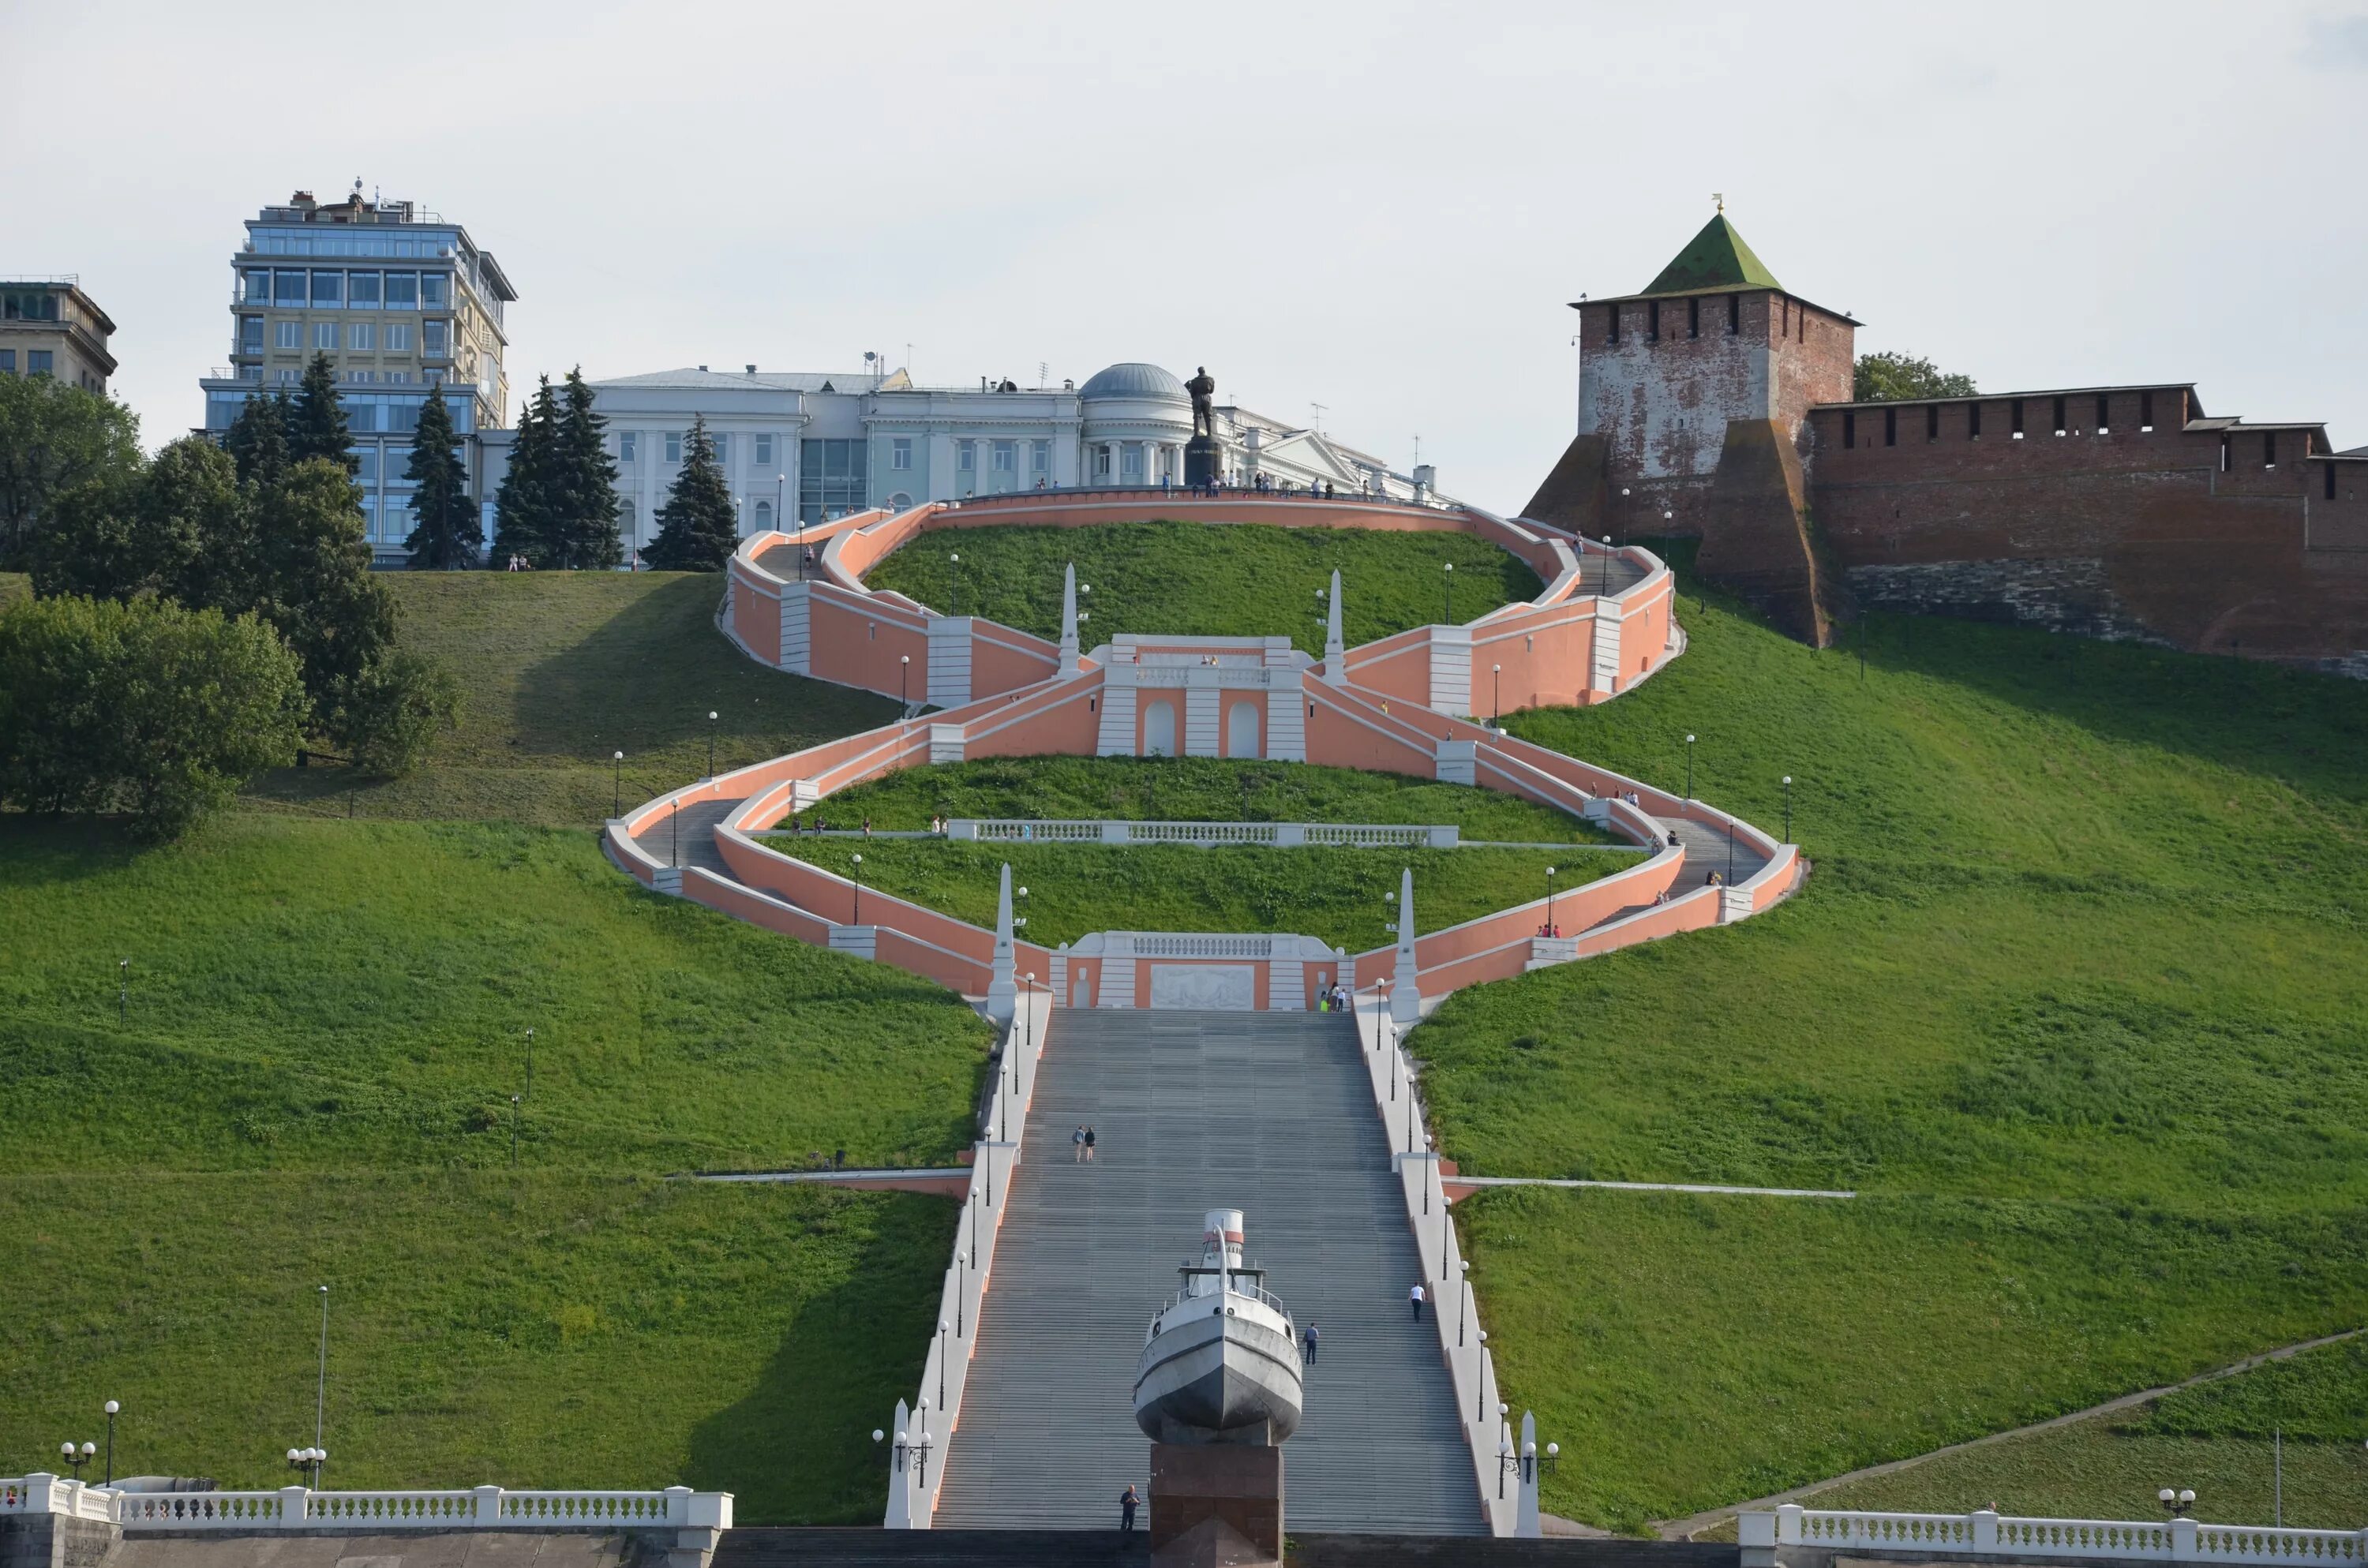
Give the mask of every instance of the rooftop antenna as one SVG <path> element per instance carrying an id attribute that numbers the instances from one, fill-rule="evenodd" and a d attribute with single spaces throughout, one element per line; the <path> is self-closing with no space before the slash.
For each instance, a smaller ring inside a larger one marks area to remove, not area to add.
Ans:
<path id="1" fill-rule="evenodd" d="M 1040 361 L 1039 369 L 1039 381 L 1037 391 L 1044 390 L 1049 376 L 1049 366 L 1048 362 Z"/>
<path id="2" fill-rule="evenodd" d="M 1420 437 L 1417 434 L 1413 437 L 1414 451 L 1414 466 L 1420 466 Z"/>
<path id="3" fill-rule="evenodd" d="M 1311 401 L 1310 405 L 1312 412 L 1314 427 L 1316 434 L 1322 435 L 1322 414 L 1327 410 L 1328 405 Z"/>
<path id="4" fill-rule="evenodd" d="M 906 345 L 906 354 L 904 367 L 907 372 L 908 380 L 910 379 L 910 369 L 913 357 L 913 346 L 909 341 Z"/>

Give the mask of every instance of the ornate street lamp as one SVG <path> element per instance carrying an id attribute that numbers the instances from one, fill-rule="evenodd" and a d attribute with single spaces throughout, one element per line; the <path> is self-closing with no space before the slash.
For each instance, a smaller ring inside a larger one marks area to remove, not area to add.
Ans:
<path id="1" fill-rule="evenodd" d="M 908 684 L 910 659 L 910 654 L 902 654 L 900 658 L 900 705 L 909 708 Z"/>
<path id="2" fill-rule="evenodd" d="M 620 749 L 613 753 L 612 778 L 612 790 L 614 798 L 612 803 L 612 816 L 621 816 L 621 761 L 624 755 Z"/>
<path id="3" fill-rule="evenodd" d="M 1789 844 L 1793 842 L 1790 827 L 1791 800 L 1793 781 L 1792 776 L 1786 774 L 1782 780 L 1784 791 L 1783 808 L 1784 826 L 1784 841 Z"/>
<path id="4" fill-rule="evenodd" d="M 79 1481 L 83 1468 L 91 1462 L 97 1454 L 97 1445 L 86 1440 L 78 1447 L 71 1439 L 61 1444 L 61 1460 L 70 1468 L 75 1480 Z"/>
<path id="5" fill-rule="evenodd" d="M 2193 1507 L 2196 1501 L 2196 1493 L 2192 1489 L 2173 1489 L 2166 1486 L 2157 1493 L 2158 1500 L 2174 1518 L 2186 1516 Z"/>
<path id="6" fill-rule="evenodd" d="M 1491 723 L 1494 728 L 1500 723 L 1501 701 L 1501 664 L 1492 664 L 1492 708 Z"/>
<path id="7" fill-rule="evenodd" d="M 1445 574 L 1445 624 L 1452 625 L 1452 596 L 1453 562 L 1444 563 L 1443 570 Z"/>
<path id="8" fill-rule="evenodd" d="M 1554 879 L 1557 872 L 1557 868 L 1550 866 L 1544 871 L 1546 891 L 1547 913 L 1547 936 L 1552 937 L 1554 933 Z"/>
<path id="9" fill-rule="evenodd" d="M 851 877 L 854 886 L 853 917 L 850 924 L 860 926 L 860 868 L 864 858 L 860 852 L 854 854 L 851 858 L 852 870 Z"/>
<path id="10" fill-rule="evenodd" d="M 708 761 L 707 777 L 711 779 L 715 776 L 714 755 L 716 733 L 714 727 L 720 715 L 714 710 L 710 710 L 707 715 L 710 726 L 708 735 Z"/>
<path id="11" fill-rule="evenodd" d="M 1690 732 L 1685 738 L 1687 763 L 1687 782 L 1686 798 L 1691 802 L 1693 798 L 1693 749 L 1697 737 Z"/>
<path id="12" fill-rule="evenodd" d="M 106 1484 L 111 1485 L 113 1468 L 113 1446 L 116 1417 L 120 1408 L 118 1401 L 110 1399 L 105 1402 L 104 1412 L 107 1417 L 106 1471 Z"/>
<path id="13" fill-rule="evenodd" d="M 959 569 L 962 558 L 958 552 L 953 552 L 949 555 L 952 570 L 952 616 L 959 618 L 959 598 L 961 581 L 961 576 Z"/>

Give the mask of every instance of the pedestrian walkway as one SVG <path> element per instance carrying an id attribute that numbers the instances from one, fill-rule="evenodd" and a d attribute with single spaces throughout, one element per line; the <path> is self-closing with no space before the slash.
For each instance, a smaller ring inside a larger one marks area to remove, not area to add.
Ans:
<path id="1" fill-rule="evenodd" d="M 1177 1264 L 1198 1259 L 1204 1210 L 1235 1207 L 1245 1211 L 1248 1254 L 1301 1326 L 1320 1326 L 1321 1358 L 1307 1377 L 1302 1427 L 1285 1446 L 1287 1517 L 1292 1529 L 1483 1534 L 1477 1487 L 1435 1329 L 1410 1323 L 1406 1296 L 1421 1269 L 1349 1015 L 1092 1009 L 1056 1013 L 1029 1119 L 1028 1158 L 1015 1177 L 961 1420 L 948 1455 L 936 1525 L 946 1528 L 1085 1528 L 1115 1525 L 1117 1497 L 1129 1483 L 1147 1487 L 1148 1444 L 1131 1414 L 1134 1368 L 1152 1313 L 1178 1287 Z M 1097 1160 L 1073 1164 L 1068 1138 L 1080 1122 L 1097 1130 Z"/>

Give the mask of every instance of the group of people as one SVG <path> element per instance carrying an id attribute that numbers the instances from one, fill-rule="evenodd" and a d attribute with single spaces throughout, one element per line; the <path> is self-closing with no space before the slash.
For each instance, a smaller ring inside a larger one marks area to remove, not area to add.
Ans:
<path id="1" fill-rule="evenodd" d="M 514 552 L 507 557 L 505 570 L 511 572 L 528 571 L 533 569 L 532 562 L 523 554 Z"/>
<path id="2" fill-rule="evenodd" d="M 1094 1162 L 1097 1144 L 1097 1135 L 1095 1130 L 1088 1125 L 1079 1124 L 1072 1134 L 1073 1151 L 1073 1163 L 1090 1163 Z"/>
<path id="3" fill-rule="evenodd" d="M 1344 986 L 1337 983 L 1318 994 L 1318 1012 L 1339 1012 L 1348 1011 L 1349 1007 L 1349 997 Z"/>

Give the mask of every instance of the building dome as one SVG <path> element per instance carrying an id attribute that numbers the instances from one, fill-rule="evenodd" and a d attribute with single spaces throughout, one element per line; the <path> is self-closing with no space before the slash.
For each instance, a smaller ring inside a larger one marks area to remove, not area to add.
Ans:
<path id="1" fill-rule="evenodd" d="M 1082 400 L 1129 398 L 1176 403 L 1189 405 L 1190 398 L 1181 381 L 1170 372 L 1156 365 L 1141 362 L 1128 362 L 1109 366 L 1089 378 L 1078 392 Z"/>

